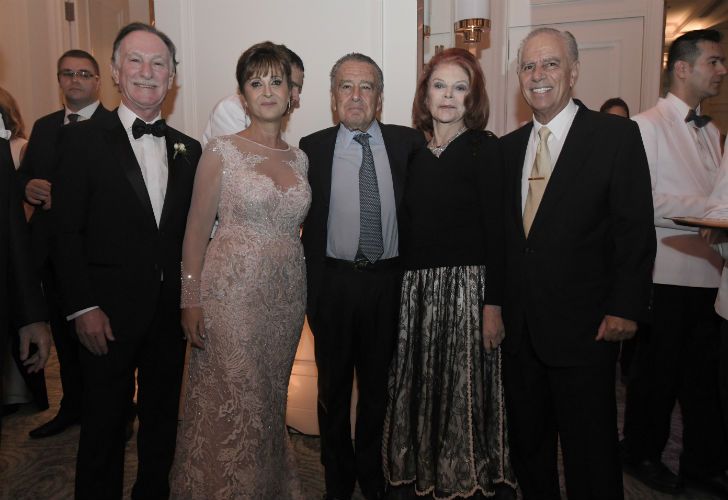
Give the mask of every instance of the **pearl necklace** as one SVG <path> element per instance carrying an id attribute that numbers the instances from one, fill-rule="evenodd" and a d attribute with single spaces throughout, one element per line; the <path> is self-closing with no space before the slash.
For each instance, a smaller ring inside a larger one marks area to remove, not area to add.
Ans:
<path id="1" fill-rule="evenodd" d="M 467 130 L 467 127 L 463 126 L 449 139 L 443 144 L 439 146 L 435 146 L 434 144 L 428 144 L 428 148 L 435 156 L 439 158 L 440 156 L 449 145 L 453 141 L 460 135 Z M 434 141 L 434 135 L 430 142 Z"/>

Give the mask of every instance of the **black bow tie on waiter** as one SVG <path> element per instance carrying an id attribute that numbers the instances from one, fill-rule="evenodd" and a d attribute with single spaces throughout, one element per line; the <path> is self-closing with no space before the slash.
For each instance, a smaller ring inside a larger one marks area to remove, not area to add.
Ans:
<path id="1" fill-rule="evenodd" d="M 148 124 L 138 118 L 136 118 L 132 125 L 132 134 L 135 140 L 146 134 L 150 134 L 157 137 L 161 137 L 164 136 L 167 128 L 166 123 L 164 119 L 157 120 L 154 123 Z"/>
<path id="2" fill-rule="evenodd" d="M 708 124 L 712 118 L 707 115 L 698 115 L 694 109 L 690 109 L 690 110 L 685 120 L 686 123 L 693 121 L 696 127 L 701 128 Z"/>

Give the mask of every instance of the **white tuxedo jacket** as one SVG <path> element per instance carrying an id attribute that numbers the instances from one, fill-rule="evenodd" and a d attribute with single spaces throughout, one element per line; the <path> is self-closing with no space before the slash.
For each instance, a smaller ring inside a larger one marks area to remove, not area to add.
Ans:
<path id="1" fill-rule="evenodd" d="M 657 241 L 657 251 L 653 276 L 654 283 L 696 287 L 718 288 L 723 262 L 721 257 L 699 236 L 696 229 L 677 225 L 664 217 L 677 216 L 691 216 L 702 217 L 706 213 L 708 198 L 713 189 L 720 168 L 707 169 L 700 157 L 696 143 L 691 131 L 685 121 L 689 108 L 684 102 L 671 94 L 659 100 L 656 106 L 634 117 L 640 129 L 650 169 Z M 710 122 L 705 128 L 711 154 L 721 163 L 719 130 Z"/>

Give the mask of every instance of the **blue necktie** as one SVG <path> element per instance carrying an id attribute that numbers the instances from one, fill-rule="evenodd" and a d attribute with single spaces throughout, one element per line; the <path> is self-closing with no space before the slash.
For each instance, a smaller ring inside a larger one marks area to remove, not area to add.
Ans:
<path id="1" fill-rule="evenodd" d="M 364 133 L 359 133 L 353 139 L 362 146 L 362 161 L 359 173 L 360 217 L 360 237 L 356 260 L 366 259 L 372 263 L 378 260 L 383 253 L 383 245 L 381 215 L 381 208 L 378 185 L 373 156 L 369 143 L 370 134 Z"/>

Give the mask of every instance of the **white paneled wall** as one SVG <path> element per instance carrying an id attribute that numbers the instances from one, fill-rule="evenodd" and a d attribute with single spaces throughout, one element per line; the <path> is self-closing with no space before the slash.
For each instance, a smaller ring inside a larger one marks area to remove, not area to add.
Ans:
<path id="1" fill-rule="evenodd" d="M 410 124 L 411 102 L 414 92 L 416 76 L 416 0 L 371 0 L 360 2 L 339 0 L 242 2 L 238 0 L 218 0 L 206 2 L 191 0 L 155 0 L 155 13 L 157 26 L 171 36 L 180 49 L 179 90 L 170 118 L 171 123 L 196 137 L 200 136 L 212 108 L 217 101 L 236 91 L 234 72 L 238 56 L 252 44 L 267 40 L 285 44 L 302 57 L 305 67 L 305 79 L 300 108 L 292 115 L 286 136 L 294 145 L 304 135 L 331 125 L 329 86 L 329 71 L 335 61 L 347 52 L 358 51 L 370 56 L 383 68 L 385 79 L 383 121 L 391 123 Z"/>

